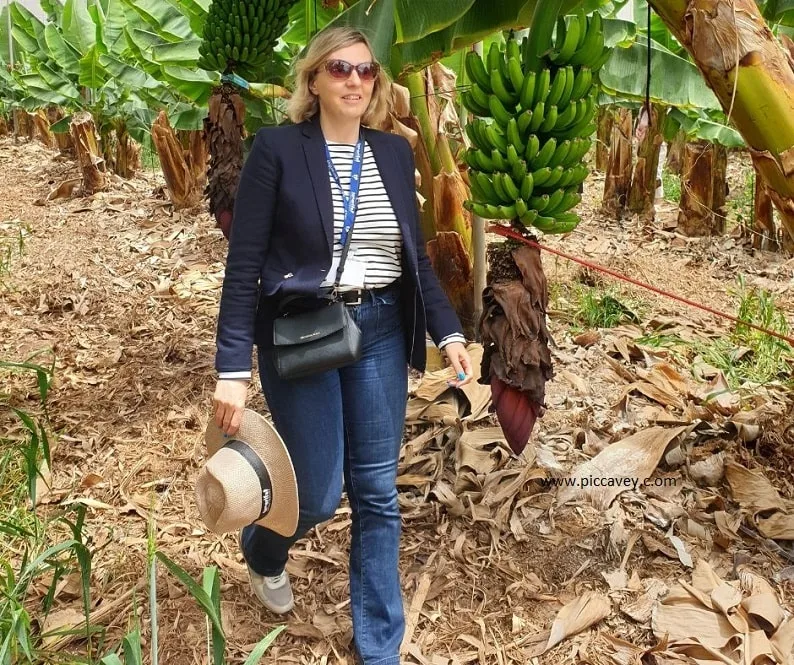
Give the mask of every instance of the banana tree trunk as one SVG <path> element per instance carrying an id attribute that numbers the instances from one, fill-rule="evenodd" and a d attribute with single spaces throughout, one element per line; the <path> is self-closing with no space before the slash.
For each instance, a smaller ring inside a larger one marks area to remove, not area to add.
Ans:
<path id="1" fill-rule="evenodd" d="M 614 122 L 614 117 L 613 108 L 609 106 L 604 105 L 599 107 L 597 119 L 597 139 L 595 151 L 595 169 L 601 172 L 605 172 L 608 165 L 611 132 Z"/>
<path id="2" fill-rule="evenodd" d="M 70 131 L 77 159 L 82 172 L 82 194 L 87 195 L 106 189 L 108 182 L 107 169 L 100 145 L 94 120 L 89 112 L 79 112 L 74 115 L 70 124 Z"/>
<path id="3" fill-rule="evenodd" d="M 169 122 L 165 111 L 161 111 L 152 126 L 152 138 L 158 154 L 163 173 L 174 209 L 186 209 L 194 207 L 200 203 L 203 193 L 202 189 L 198 184 L 185 158 L 185 154 Z"/>
<path id="4" fill-rule="evenodd" d="M 714 165 L 716 152 L 711 144 L 704 140 L 687 144 L 682 167 L 681 182 L 681 197 L 679 207 L 678 230 L 686 236 L 704 236 L 721 234 L 721 219 L 714 209 Z"/>
<path id="5" fill-rule="evenodd" d="M 657 185 L 657 175 L 660 150 L 663 139 L 661 132 L 661 122 L 663 118 L 664 108 L 659 105 L 652 104 L 650 110 L 650 116 L 644 135 L 637 146 L 637 157 L 630 189 L 628 205 L 630 211 L 639 215 L 640 219 L 646 222 L 653 222 L 655 215 L 655 201 Z"/>
<path id="6" fill-rule="evenodd" d="M 626 208 L 632 177 L 632 114 L 630 110 L 622 108 L 616 110 L 610 138 L 610 144 L 603 199 L 603 208 L 606 213 L 611 215 L 620 216 Z"/>
<path id="7" fill-rule="evenodd" d="M 765 22 L 754 0 L 649 0 L 652 7 L 679 41 L 690 53 L 736 128 L 749 146 L 754 164 L 764 177 L 787 232 L 794 239 L 794 73 L 787 51 L 782 48 Z"/>
<path id="8" fill-rule="evenodd" d="M 752 228 L 753 232 L 751 241 L 753 249 L 771 249 L 777 247 L 777 242 L 774 221 L 772 200 L 769 195 L 761 174 L 755 173 L 753 220 Z"/>
<path id="9" fill-rule="evenodd" d="M 450 108 L 443 109 L 436 97 L 437 91 L 442 98 L 449 83 L 454 89 L 454 82 L 438 65 L 405 76 L 405 84 L 410 93 L 412 111 L 417 120 L 420 148 L 426 152 L 425 171 L 429 165 L 429 197 L 433 203 L 426 202 L 422 229 L 426 239 L 428 255 L 440 282 L 458 315 L 468 339 L 473 339 L 475 332 L 474 299 L 472 265 L 472 225 L 469 211 L 464 210 L 463 201 L 469 198 L 469 191 L 454 157 L 444 123 Z M 427 176 L 422 172 L 423 184 Z"/>

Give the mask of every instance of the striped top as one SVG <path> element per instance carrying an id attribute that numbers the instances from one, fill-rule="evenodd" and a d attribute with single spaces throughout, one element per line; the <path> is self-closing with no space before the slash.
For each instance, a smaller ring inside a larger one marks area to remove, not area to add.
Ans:
<path id="1" fill-rule="evenodd" d="M 367 263 L 364 285 L 367 289 L 383 287 L 391 283 L 401 275 L 401 231 L 369 144 L 365 142 L 358 205 L 352 232 L 348 257 Z M 330 174 L 332 195 L 334 228 L 333 268 L 322 285 L 334 284 L 336 270 L 343 248 L 340 241 L 344 220 L 344 204 L 342 191 Z M 328 141 L 329 152 L 345 195 L 349 190 L 354 145 Z M 339 290 L 346 289 L 343 283 Z"/>
<path id="2" fill-rule="evenodd" d="M 369 144 L 365 143 L 358 206 L 350 240 L 348 259 L 353 256 L 367 264 L 364 285 L 366 289 L 376 288 L 388 285 L 401 276 L 401 231 Z M 322 284 L 329 285 L 334 283 L 336 266 L 340 260 L 343 247 L 339 242 L 344 222 L 344 204 L 342 192 L 329 172 L 333 200 L 334 236 L 333 269 Z M 329 152 L 345 193 L 349 192 L 349 185 L 354 145 L 332 142 L 328 142 Z M 251 371 L 219 372 L 219 379 L 250 379 Z M 441 349 L 451 342 L 465 343 L 465 337 L 458 332 L 447 336 L 437 345 Z M 343 283 L 339 290 L 346 290 Z"/>

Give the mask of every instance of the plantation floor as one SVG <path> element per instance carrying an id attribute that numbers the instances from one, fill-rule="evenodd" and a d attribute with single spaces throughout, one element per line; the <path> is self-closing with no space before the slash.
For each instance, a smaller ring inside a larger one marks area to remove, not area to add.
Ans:
<path id="1" fill-rule="evenodd" d="M 401 562 L 409 635 L 406 663 L 624 663 L 658 642 L 650 626 L 658 589 L 693 577 L 687 559 L 708 561 L 721 579 L 732 580 L 745 568 L 771 583 L 780 606 L 792 609 L 794 551 L 789 540 L 766 540 L 755 530 L 752 505 L 739 506 L 725 477 L 724 459 L 762 470 L 780 493 L 784 516 L 794 500 L 794 418 L 784 389 L 774 384 L 722 391 L 709 365 L 695 360 L 696 352 L 728 333 L 727 323 L 626 285 L 615 286 L 554 257 L 544 256 L 552 294 L 551 329 L 555 339 L 556 376 L 548 388 L 548 408 L 522 458 L 510 458 L 491 429 L 478 440 L 463 438 L 457 424 L 431 423 L 409 425 L 400 481 L 405 536 Z M 3 195 L 0 201 L 0 239 L 24 235 L 22 251 L 13 248 L 7 274 L 0 275 L 0 360 L 55 359 L 55 380 L 48 413 L 59 440 L 53 454 L 51 489 L 40 498 L 44 511 L 75 501 L 89 506 L 86 527 L 94 553 L 92 588 L 94 608 L 109 607 L 105 648 L 118 643 L 138 606 L 146 641 L 150 638 L 146 593 L 147 519 L 154 517 L 157 547 L 197 577 L 207 564 L 222 568 L 223 613 L 233 662 L 241 662 L 254 643 L 279 622 L 252 600 L 234 536 L 219 537 L 205 531 L 193 500 L 193 482 L 204 459 L 203 437 L 213 388 L 214 322 L 227 243 L 206 214 L 173 213 L 162 195 L 160 176 L 150 173 L 89 198 L 45 200 L 55 185 L 78 175 L 75 165 L 41 146 L 0 139 Z M 779 254 L 751 252 L 738 239 L 688 240 L 657 228 L 646 232 L 635 222 L 603 219 L 596 210 L 602 183 L 596 176 L 588 185 L 582 224 L 575 234 L 548 243 L 735 314 L 739 298 L 730 293 L 737 275 L 772 292 L 792 324 L 794 263 Z M 350 513 L 344 503 L 333 520 L 296 546 L 290 565 L 297 607 L 263 663 L 352 663 L 346 561 Z M 564 506 L 539 477 L 563 477 L 608 444 L 652 427 L 684 427 L 658 465 L 657 476 L 675 479 L 675 486 L 625 492 L 606 509 L 597 509 L 580 497 Z M 207 663 L 206 622 L 196 603 L 161 568 L 158 577 L 160 663 Z M 625 303 L 640 319 L 584 337 L 571 325 L 587 283 Z M 578 598 L 588 599 L 580 614 L 606 617 L 542 653 L 560 608 Z M 35 409 L 35 386 L 27 378 L 3 377 L 14 404 Z M 81 608 L 72 583 L 59 590 L 55 610 Z M 491 415 L 473 425 L 477 430 L 495 425 Z M 76 639 L 66 647 L 84 654 L 85 645 Z M 670 204 L 661 204 L 662 220 L 675 213 Z M 251 405 L 265 407 L 252 387 Z M 663 366 L 666 384 L 650 368 Z M 744 445 L 736 431 L 751 432 Z M 751 411 L 749 424 L 736 414 Z M 29 599 L 33 613 L 41 598 Z"/>

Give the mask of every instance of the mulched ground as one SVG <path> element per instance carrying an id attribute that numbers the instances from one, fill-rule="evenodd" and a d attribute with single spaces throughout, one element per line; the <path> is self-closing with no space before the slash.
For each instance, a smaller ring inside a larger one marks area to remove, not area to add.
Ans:
<path id="1" fill-rule="evenodd" d="M 756 386 L 728 395 L 734 402 L 715 412 L 697 394 L 709 381 L 693 382 L 687 395 L 636 389 L 657 362 L 688 376 L 690 360 L 637 344 L 636 340 L 656 327 L 689 339 L 724 335 L 727 323 L 627 286 L 616 291 L 641 303 L 642 323 L 601 332 L 595 342 L 583 346 L 570 327 L 564 288 L 584 277 L 577 267 L 546 255 L 544 261 L 555 298 L 551 315 L 556 376 L 549 386 L 548 408 L 522 458 L 509 457 L 496 430 L 474 440 L 463 435 L 497 425 L 491 416 L 456 423 L 426 422 L 407 424 L 400 499 L 405 522 L 401 565 L 409 633 L 406 663 L 615 663 L 615 635 L 642 649 L 657 644 L 649 619 L 637 620 L 624 611 L 657 580 L 669 585 L 692 574 L 665 536 L 671 528 L 694 560 L 705 559 L 724 580 L 736 575 L 736 556 L 750 555 L 754 572 L 773 583 L 781 606 L 791 608 L 794 586 L 781 572 L 794 561 L 785 541 L 769 541 L 749 527 L 725 538 L 708 518 L 715 501 L 730 515 L 744 515 L 721 475 L 712 486 L 691 477 L 690 464 L 721 454 L 748 467 L 762 467 L 783 498 L 794 499 L 791 453 L 794 448 L 794 413 L 782 386 Z M 55 185 L 78 174 L 75 165 L 39 144 L 0 139 L 5 196 L 0 201 L 0 239 L 23 237 L 23 249 L 12 248 L 9 272 L 0 277 L 0 359 L 56 364 L 49 413 L 58 441 L 53 454 L 51 489 L 41 499 L 46 511 L 73 501 L 88 505 L 87 531 L 94 549 L 92 588 L 95 609 L 117 602 L 102 622 L 108 629 L 107 644 L 118 643 L 137 607 L 149 640 L 145 590 L 147 521 L 154 520 L 157 546 L 198 578 L 204 565 L 218 565 L 222 573 L 223 614 L 232 662 L 241 662 L 257 640 L 281 622 L 255 605 L 233 535 L 220 537 L 206 531 L 195 507 L 192 484 L 204 459 L 203 435 L 214 385 L 214 330 L 226 243 L 205 212 L 174 212 L 164 197 L 160 175 L 149 171 L 93 197 L 46 200 Z M 727 311 L 735 312 L 734 277 L 773 291 L 785 313 L 791 313 L 794 264 L 779 254 L 750 251 L 737 238 L 689 239 L 633 221 L 604 219 L 597 210 L 602 183 L 596 175 L 589 183 L 578 232 L 548 243 Z M 264 662 L 352 664 L 346 566 L 350 511 L 344 502 L 333 519 L 296 546 L 289 565 L 297 607 Z M 691 426 L 676 454 L 664 458 L 656 473 L 677 477 L 675 492 L 626 492 L 605 511 L 582 499 L 566 504 L 540 482 L 542 476 L 562 476 L 612 442 L 655 425 L 670 427 L 677 423 Z M 178 583 L 161 569 L 158 575 L 160 663 L 207 663 L 207 628 L 202 612 Z M 603 620 L 542 653 L 551 626 L 563 606 L 592 591 L 608 599 L 610 611 Z M 34 408 L 36 387 L 28 378 L 8 375 L 2 378 L 14 404 Z M 736 436 L 738 410 L 753 410 L 760 434 L 746 445 Z M 80 607 L 68 585 L 57 597 L 56 609 Z M 623 586 L 608 576 L 621 569 L 632 580 Z M 661 221 L 676 213 L 673 206 L 661 204 Z M 254 385 L 250 405 L 266 408 Z M 705 531 L 685 527 L 687 520 L 699 523 Z M 69 647 L 78 653 L 85 647 L 75 640 Z"/>

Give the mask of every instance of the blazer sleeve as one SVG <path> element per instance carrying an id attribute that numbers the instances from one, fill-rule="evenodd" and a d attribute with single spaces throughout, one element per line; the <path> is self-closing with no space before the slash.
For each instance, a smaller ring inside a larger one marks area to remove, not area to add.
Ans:
<path id="1" fill-rule="evenodd" d="M 267 129 L 258 132 L 249 155 L 242 169 L 234 206 L 234 212 L 217 326 L 215 369 L 225 377 L 250 375 L 251 370 L 260 275 L 268 250 L 277 202 L 280 177 L 280 170 L 272 148 L 269 144 Z"/>
<path id="2" fill-rule="evenodd" d="M 402 137 L 398 137 L 401 150 L 404 156 L 403 164 L 406 165 L 410 189 L 414 202 L 412 206 L 414 223 L 413 228 L 418 266 L 419 281 L 427 324 L 427 330 L 439 349 L 454 341 L 465 342 L 463 330 L 457 315 L 440 285 L 426 252 L 425 243 L 421 228 L 418 205 L 415 194 L 415 163 L 413 151 L 408 141 Z"/>

